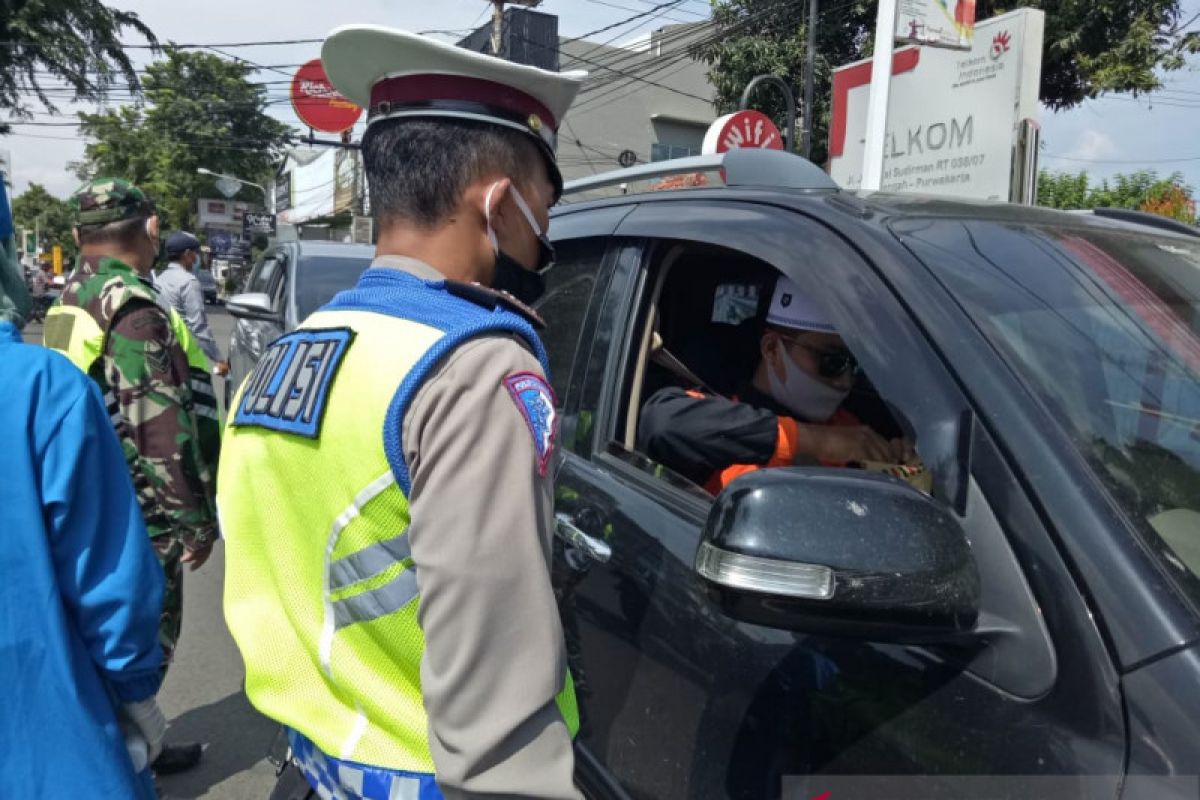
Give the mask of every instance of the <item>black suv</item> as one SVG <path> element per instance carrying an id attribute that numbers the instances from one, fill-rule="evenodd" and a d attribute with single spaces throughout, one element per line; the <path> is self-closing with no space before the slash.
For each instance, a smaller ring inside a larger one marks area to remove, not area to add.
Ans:
<path id="1" fill-rule="evenodd" d="M 555 582 L 582 714 L 577 775 L 589 796 L 614 798 L 927 797 L 1197 797 L 1200 735 L 1200 239 L 1186 226 L 1114 211 L 1120 219 L 1010 205 L 842 192 L 808 161 L 781 152 L 741 150 L 622 171 L 577 182 L 553 217 L 551 234 L 559 255 L 540 303 L 566 455 L 557 476 Z M 815 467 L 767 469 L 743 476 L 715 497 L 638 450 L 639 411 L 651 392 L 695 378 L 718 392 L 734 392 L 754 355 L 744 331 L 781 273 L 827 308 L 864 371 L 851 397 L 860 418 L 911 437 L 933 478 L 929 494 L 880 473 Z M 707 187 L 578 200 L 585 193 L 678 174 L 720 172 Z M 901 776 L 851 790 L 835 776 Z"/>

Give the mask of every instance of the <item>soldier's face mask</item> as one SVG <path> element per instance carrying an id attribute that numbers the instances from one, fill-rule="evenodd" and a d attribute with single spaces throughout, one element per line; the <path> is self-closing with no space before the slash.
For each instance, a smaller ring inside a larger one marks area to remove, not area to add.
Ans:
<path id="1" fill-rule="evenodd" d="M 511 180 L 509 189 L 517 206 L 537 239 L 539 252 L 537 264 L 530 270 L 501 249 L 490 219 L 491 199 L 499 184 L 492 184 L 485 197 L 485 217 L 488 237 L 495 255 L 495 268 L 492 288 L 509 293 L 525 304 L 533 304 L 545 291 L 544 272 L 552 265 L 554 258 L 554 249 L 545 233 L 541 228 L 528 205 Z"/>

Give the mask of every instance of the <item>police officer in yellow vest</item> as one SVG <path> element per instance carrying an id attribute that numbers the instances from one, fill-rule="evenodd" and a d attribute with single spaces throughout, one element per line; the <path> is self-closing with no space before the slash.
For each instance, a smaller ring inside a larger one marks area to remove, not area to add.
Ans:
<path id="1" fill-rule="evenodd" d="M 299 789 L 282 778 L 274 797 L 418 798 L 503 797 L 575 798 L 572 740 L 579 721 L 549 572 L 552 528 L 551 470 L 558 422 L 536 315 L 517 299 L 532 301 L 553 252 L 544 234 L 563 183 L 554 159 L 554 135 L 583 75 L 558 74 L 499 60 L 392 29 L 350 25 L 329 34 L 321 58 L 336 89 L 369 112 L 362 152 L 379 233 L 376 259 L 357 283 L 269 347 L 232 402 L 217 485 L 227 551 L 224 611 L 246 665 L 246 693 L 258 710 L 286 726 L 294 758 L 308 784 Z"/>

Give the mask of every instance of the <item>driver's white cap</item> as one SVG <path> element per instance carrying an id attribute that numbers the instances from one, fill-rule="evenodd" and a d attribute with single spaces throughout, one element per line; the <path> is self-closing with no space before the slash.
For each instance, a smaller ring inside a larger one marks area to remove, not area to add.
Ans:
<path id="1" fill-rule="evenodd" d="M 800 330 L 836 333 L 836 329 L 821 308 L 792 281 L 788 277 L 780 276 L 777 281 L 767 317 L 769 324 Z"/>

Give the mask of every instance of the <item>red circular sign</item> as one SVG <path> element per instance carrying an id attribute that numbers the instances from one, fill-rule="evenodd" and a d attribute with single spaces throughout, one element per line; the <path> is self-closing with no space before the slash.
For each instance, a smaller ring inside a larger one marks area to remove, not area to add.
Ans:
<path id="1" fill-rule="evenodd" d="M 744 110 L 720 117 L 711 125 L 706 134 L 702 148 L 704 153 L 721 153 L 738 148 L 756 148 L 782 150 L 784 146 L 782 134 L 770 118 L 761 112 L 753 110 Z"/>
<path id="2" fill-rule="evenodd" d="M 362 109 L 337 92 L 329 81 L 319 57 L 308 62 L 299 69 L 292 80 L 290 94 L 293 107 L 299 118 L 311 128 L 329 133 L 340 133 L 350 128 L 360 117 Z"/>

